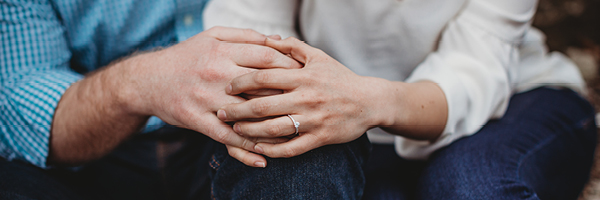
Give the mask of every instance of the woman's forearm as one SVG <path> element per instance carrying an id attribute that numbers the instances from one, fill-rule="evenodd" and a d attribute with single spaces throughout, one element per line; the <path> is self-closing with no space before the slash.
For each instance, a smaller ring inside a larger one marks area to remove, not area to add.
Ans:
<path id="1" fill-rule="evenodd" d="M 376 98 L 384 101 L 389 102 L 389 106 L 382 111 L 382 117 L 387 118 L 380 120 L 385 124 L 378 126 L 391 134 L 398 135 L 413 139 L 434 141 L 440 136 L 444 129 L 448 115 L 448 105 L 444 93 L 436 83 L 430 82 L 405 83 L 403 82 L 388 82 L 385 87 L 388 92 Z"/>

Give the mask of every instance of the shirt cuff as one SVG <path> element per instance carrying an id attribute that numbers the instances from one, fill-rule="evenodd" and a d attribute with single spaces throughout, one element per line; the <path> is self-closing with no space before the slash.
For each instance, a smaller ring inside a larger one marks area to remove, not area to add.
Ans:
<path id="1" fill-rule="evenodd" d="M 68 69 L 61 69 L 59 70 L 35 72 L 19 78 L 18 81 L 5 83 L 0 91 L 0 106 L 2 111 L 0 114 L 1 129 L 4 134 L 0 134 L 0 155 L 8 160 L 16 159 L 25 161 L 42 168 L 48 168 L 46 161 L 49 150 L 49 140 L 52 121 L 55 109 L 61 97 L 69 86 L 73 83 L 83 78 L 82 75 Z"/>
<path id="2" fill-rule="evenodd" d="M 151 116 L 148 120 L 145 126 L 142 130 L 141 133 L 147 133 L 155 131 L 161 128 L 167 124 L 164 122 L 159 118 L 155 116 Z"/>
<path id="3" fill-rule="evenodd" d="M 466 135 L 457 133 L 457 130 L 465 129 L 462 127 L 456 127 L 462 125 L 458 121 L 464 119 L 465 112 L 468 108 L 469 101 L 468 94 L 461 88 L 464 88 L 463 84 L 457 76 L 459 76 L 449 67 L 434 67 L 432 66 L 442 65 L 442 62 L 447 65 L 452 65 L 452 60 L 459 62 L 465 62 L 460 58 L 444 61 L 434 54 L 427 59 L 427 62 L 422 64 L 422 67 L 417 68 L 413 73 L 406 81 L 410 83 L 422 81 L 431 81 L 437 83 L 443 92 L 446 98 L 448 106 L 448 116 L 445 128 L 438 140 L 432 143 L 429 141 L 412 140 L 407 138 L 396 136 L 395 141 L 396 152 L 402 157 L 407 159 L 426 160 L 435 151 L 451 143 L 455 140 Z"/>

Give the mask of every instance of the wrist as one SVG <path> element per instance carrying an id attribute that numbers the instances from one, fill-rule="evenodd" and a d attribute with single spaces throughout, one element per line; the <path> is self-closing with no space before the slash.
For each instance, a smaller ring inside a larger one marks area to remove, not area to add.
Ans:
<path id="1" fill-rule="evenodd" d="M 367 92 L 371 94 L 366 96 L 365 102 L 368 102 L 368 107 L 371 108 L 370 124 L 369 128 L 391 126 L 395 125 L 398 120 L 397 118 L 402 115 L 398 115 L 398 105 L 400 105 L 398 101 L 405 91 L 404 83 L 398 82 L 394 82 L 384 79 L 371 77 L 367 77 L 367 83 L 363 84 L 369 86 Z"/>
<path id="2" fill-rule="evenodd" d="M 144 77 L 146 70 L 142 70 L 143 67 L 149 67 L 153 62 L 155 57 L 142 54 L 134 56 L 110 66 L 102 75 L 102 79 L 106 80 L 108 87 L 106 92 L 111 94 L 111 99 L 114 103 L 114 106 L 119 108 L 124 113 L 122 114 L 137 116 L 152 116 L 148 100 L 153 99 L 147 95 L 148 90 L 144 88 L 146 80 Z"/>
<path id="3" fill-rule="evenodd" d="M 386 131 L 395 134 L 418 140 L 424 140 L 435 141 L 444 130 L 448 114 L 448 108 L 444 93 L 436 83 L 426 81 L 413 83 L 392 82 L 393 95 L 388 96 L 394 99 L 388 100 L 393 103 L 388 105 L 387 112 L 389 118 L 394 119 L 381 127 Z"/>

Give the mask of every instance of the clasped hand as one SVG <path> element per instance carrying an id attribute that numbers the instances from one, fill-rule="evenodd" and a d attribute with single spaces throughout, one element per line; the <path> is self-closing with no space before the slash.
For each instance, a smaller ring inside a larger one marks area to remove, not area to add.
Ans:
<path id="1" fill-rule="evenodd" d="M 377 99 L 371 99 L 384 93 L 387 82 L 383 79 L 359 76 L 322 51 L 312 47 L 294 38 L 289 38 L 284 40 L 266 39 L 265 45 L 288 55 L 304 65 L 302 69 L 266 69 L 258 70 L 245 74 L 233 79 L 225 89 L 227 94 L 244 96 L 246 92 L 266 89 L 281 90 L 282 94 L 251 98 L 247 101 L 225 105 L 218 110 L 217 114 L 218 118 L 225 122 L 235 122 L 233 129 L 236 133 L 243 137 L 256 142 L 253 153 L 238 147 L 228 146 L 229 154 L 247 165 L 257 167 L 265 167 L 266 161 L 263 157 L 254 153 L 265 155 L 272 158 L 293 157 L 325 145 L 344 143 L 357 139 L 369 129 L 382 123 L 377 117 L 383 115 L 377 112 L 385 109 L 386 104 Z M 296 130 L 288 114 L 300 123 L 299 134 L 295 135 Z"/>

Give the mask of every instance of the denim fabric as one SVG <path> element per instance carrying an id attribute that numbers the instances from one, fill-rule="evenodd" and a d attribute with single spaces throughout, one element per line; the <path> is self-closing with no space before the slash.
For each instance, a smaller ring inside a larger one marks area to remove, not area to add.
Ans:
<path id="1" fill-rule="evenodd" d="M 593 159 L 597 136 L 593 109 L 589 103 L 570 90 L 558 90 L 543 88 L 512 96 L 507 113 L 503 118 L 489 122 L 475 135 L 458 140 L 447 147 L 436 152 L 428 162 L 410 161 L 404 160 L 390 153 L 393 147 L 374 145 L 372 157 L 368 162 L 366 171 L 367 183 L 364 199 L 531 199 L 576 199 L 588 178 Z"/>
<path id="2" fill-rule="evenodd" d="M 78 171 L 58 169 L 43 170 L 32 165 L 21 161 L 7 161 L 0 158 L 0 199 L 58 199 L 62 200 L 81 199 L 121 199 L 125 200 L 136 199 L 152 200 L 165 199 L 211 199 L 211 189 L 219 199 L 360 199 L 364 185 L 364 178 L 361 166 L 368 155 L 370 144 L 367 138 L 363 137 L 349 144 L 333 145 L 314 150 L 302 156 L 290 159 L 269 159 L 267 169 L 260 169 L 247 167 L 228 156 L 224 146 L 199 133 L 170 127 L 165 127 L 151 134 L 139 135 L 121 145 L 113 152 L 101 160 L 88 164 Z"/>
<path id="3" fill-rule="evenodd" d="M 7 161 L 0 158 L 0 199 L 52 199 L 61 200 L 84 199 L 110 199 L 121 200 L 141 199 L 148 200 L 171 199 L 210 199 L 210 184 L 209 173 L 211 169 L 208 162 L 213 153 L 215 142 L 204 135 L 191 131 L 166 127 L 150 134 L 138 135 L 121 145 L 113 152 L 107 156 L 95 162 L 90 163 L 77 171 L 61 169 L 54 169 L 44 170 L 30 164 L 20 161 Z"/>
<path id="4" fill-rule="evenodd" d="M 279 159 L 267 158 L 267 168 L 257 168 L 249 167 L 229 156 L 224 146 L 217 149 L 215 155 L 211 161 L 211 166 L 214 170 L 212 174 L 213 179 L 212 196 L 216 199 L 361 199 L 365 182 L 363 171 L 364 164 L 370 152 L 370 143 L 365 134 L 358 139 L 346 144 L 332 145 L 319 148 L 296 157 Z"/>

